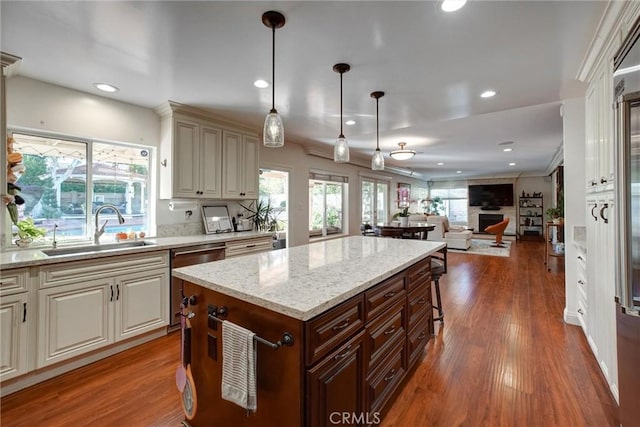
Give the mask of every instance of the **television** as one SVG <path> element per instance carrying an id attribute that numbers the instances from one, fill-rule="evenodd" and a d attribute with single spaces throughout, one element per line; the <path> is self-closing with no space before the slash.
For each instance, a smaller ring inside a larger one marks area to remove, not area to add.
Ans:
<path id="1" fill-rule="evenodd" d="M 468 189 L 469 205 L 472 206 L 479 206 L 488 209 L 514 205 L 514 199 L 513 184 L 486 184 L 482 185 L 469 185 Z"/>

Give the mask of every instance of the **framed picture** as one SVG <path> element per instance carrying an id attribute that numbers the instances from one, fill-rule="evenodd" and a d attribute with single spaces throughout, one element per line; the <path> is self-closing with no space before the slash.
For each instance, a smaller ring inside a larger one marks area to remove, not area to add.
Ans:
<path id="1" fill-rule="evenodd" d="M 397 183 L 397 195 L 398 193 L 397 202 L 397 207 L 402 208 L 409 207 L 411 198 L 411 185 L 407 183 Z"/>

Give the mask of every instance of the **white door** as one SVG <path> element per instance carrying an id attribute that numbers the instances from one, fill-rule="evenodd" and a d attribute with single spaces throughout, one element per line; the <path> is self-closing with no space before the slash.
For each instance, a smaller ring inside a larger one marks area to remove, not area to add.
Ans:
<path id="1" fill-rule="evenodd" d="M 217 198 L 221 197 L 222 191 L 222 186 L 221 182 L 222 178 L 221 166 L 222 146 L 222 131 L 218 129 L 202 126 L 200 130 L 200 164 L 201 175 L 200 196 L 210 198 Z"/>
<path id="2" fill-rule="evenodd" d="M 121 276 L 116 281 L 116 341 L 144 333 L 158 328 L 168 324 L 167 314 L 168 310 L 167 306 L 169 287 L 169 275 L 168 270 L 162 270 Z"/>
<path id="3" fill-rule="evenodd" d="M 243 176 L 241 196 L 248 199 L 254 199 L 258 197 L 259 191 L 259 143 L 257 137 L 243 136 L 243 164 L 242 164 L 244 171 Z"/>
<path id="4" fill-rule="evenodd" d="M 222 182 L 223 186 L 222 194 L 223 198 L 240 198 L 242 190 L 242 177 L 243 171 L 241 166 L 243 162 L 242 155 L 242 135 L 232 132 L 224 131 L 223 136 L 223 162 L 222 166 L 223 176 Z"/>
<path id="5" fill-rule="evenodd" d="M 21 293 L 0 298 L 0 379 L 3 381 L 22 374 L 27 371 L 27 349 L 28 325 L 27 320 L 34 316 L 28 310 L 27 302 L 28 298 L 28 293 Z"/>
<path id="6" fill-rule="evenodd" d="M 197 197 L 200 190 L 200 172 L 199 168 L 200 154 L 200 143 L 198 137 L 199 127 L 197 123 L 181 119 L 175 121 L 174 152 L 174 158 L 173 173 L 175 178 L 173 183 L 175 197 Z"/>
<path id="7" fill-rule="evenodd" d="M 377 225 L 385 225 L 388 221 L 388 202 L 389 186 L 388 182 L 373 179 L 363 178 L 361 189 L 361 201 L 362 211 L 361 224 L 368 224 L 372 226 Z"/>
<path id="8" fill-rule="evenodd" d="M 112 278 L 105 278 L 85 281 L 81 283 L 60 286 L 38 290 L 39 305 L 38 310 L 38 367 L 42 367 L 104 346 L 113 342 L 113 301 L 115 301 L 115 286 Z"/>

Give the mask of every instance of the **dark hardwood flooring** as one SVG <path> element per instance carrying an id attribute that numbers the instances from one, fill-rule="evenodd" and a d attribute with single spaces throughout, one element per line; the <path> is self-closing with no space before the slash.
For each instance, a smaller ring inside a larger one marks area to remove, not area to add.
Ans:
<path id="1" fill-rule="evenodd" d="M 579 327 L 565 324 L 562 319 L 564 304 L 564 276 L 559 260 L 554 260 L 549 273 L 543 266 L 544 245 L 537 242 L 516 242 L 509 258 L 449 253 L 449 272 L 441 281 L 445 320 L 428 346 L 422 361 L 383 421 L 381 426 L 618 426 L 617 408 Z M 183 417 L 173 376 L 179 360 L 179 334 L 173 334 L 5 397 L 0 402 L 0 422 L 2 426 L 178 426 Z"/>

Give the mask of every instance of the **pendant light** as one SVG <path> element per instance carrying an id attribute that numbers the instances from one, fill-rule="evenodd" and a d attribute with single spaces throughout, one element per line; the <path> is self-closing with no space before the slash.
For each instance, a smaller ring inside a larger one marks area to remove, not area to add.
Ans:
<path id="1" fill-rule="evenodd" d="M 334 162 L 339 163 L 344 163 L 349 162 L 350 157 L 349 154 L 349 149 L 347 141 L 343 133 L 343 114 L 342 91 L 342 82 L 343 74 L 351 69 L 347 63 L 338 63 L 333 66 L 333 71 L 340 73 L 340 134 L 336 140 L 334 148 Z"/>
<path id="2" fill-rule="evenodd" d="M 416 153 L 416 151 L 407 149 L 405 149 L 406 144 L 405 142 L 401 142 L 397 144 L 400 146 L 400 150 L 395 150 L 390 152 L 390 155 L 393 159 L 402 161 L 403 160 L 407 160 L 413 157 Z"/>
<path id="3" fill-rule="evenodd" d="M 384 170 L 384 158 L 382 153 L 379 147 L 379 107 L 378 109 L 379 98 L 384 97 L 384 92 L 380 91 L 375 91 L 370 94 L 371 97 L 376 99 L 376 149 L 373 155 L 371 165 L 372 170 Z"/>
<path id="4" fill-rule="evenodd" d="M 267 147 L 282 147 L 284 144 L 284 129 L 282 120 L 275 107 L 275 30 L 284 26 L 285 22 L 285 17 L 280 12 L 274 11 L 267 11 L 262 16 L 262 21 L 264 25 L 272 29 L 272 107 L 265 120 L 263 132 L 263 144 Z"/>

